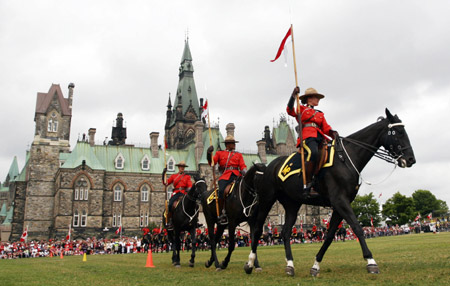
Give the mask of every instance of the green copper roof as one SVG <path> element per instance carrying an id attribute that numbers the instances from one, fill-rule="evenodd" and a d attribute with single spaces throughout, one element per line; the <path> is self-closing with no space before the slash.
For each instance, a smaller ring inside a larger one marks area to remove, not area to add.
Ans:
<path id="1" fill-rule="evenodd" d="M 105 170 L 105 168 L 98 160 L 96 155 L 93 151 L 93 149 L 88 143 L 84 142 L 77 142 L 75 147 L 69 155 L 62 153 L 60 155 L 60 159 L 65 159 L 65 161 L 61 168 L 68 168 L 72 169 L 82 165 L 83 159 L 85 162 L 85 164 L 94 170 Z"/>
<path id="2" fill-rule="evenodd" d="M 6 207 L 6 203 L 3 203 L 3 204 L 0 211 L 0 216 L 6 216 L 7 214 Z"/>
<path id="3" fill-rule="evenodd" d="M 218 146 L 220 146 L 221 150 L 225 150 L 225 144 L 221 142 L 225 141 L 224 140 L 218 128 L 211 128 L 212 142 L 212 146 L 214 146 L 214 152 L 218 150 Z M 203 131 L 202 138 L 204 146 L 203 154 L 202 155 L 199 163 L 202 164 L 208 164 L 207 157 L 207 150 L 210 145 L 211 145 L 210 142 L 209 131 L 210 130 L 206 129 Z"/>
<path id="4" fill-rule="evenodd" d="M 277 144 L 282 143 L 286 143 L 287 141 L 288 135 L 290 131 L 294 139 L 295 138 L 296 138 L 294 130 L 290 127 L 289 126 L 286 121 L 281 121 L 278 126 L 273 128 L 273 136 Z"/>
<path id="5" fill-rule="evenodd" d="M 21 182 L 25 182 L 27 177 L 27 174 L 28 164 L 30 156 L 30 152 L 28 150 L 26 153 L 26 161 L 24 166 L 17 179 L 16 178 L 16 182 L 20 181 Z"/>
<path id="6" fill-rule="evenodd" d="M 15 155 L 14 158 L 9 170 L 8 174 L 9 178 L 9 182 L 14 182 L 17 178 L 19 175 L 19 170 L 17 161 L 17 157 Z"/>
<path id="7" fill-rule="evenodd" d="M 11 206 L 6 215 L 6 217 L 3 223 L 1 224 L 4 225 L 10 225 L 12 221 L 13 213 L 13 207 Z"/>

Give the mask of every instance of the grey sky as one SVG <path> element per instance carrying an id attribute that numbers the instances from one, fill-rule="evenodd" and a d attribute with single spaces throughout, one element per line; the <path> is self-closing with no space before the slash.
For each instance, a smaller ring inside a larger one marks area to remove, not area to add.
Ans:
<path id="1" fill-rule="evenodd" d="M 450 4 L 446 1 L 183 1 L 15 1 L 2 0 L 0 4 L 0 84 L 1 128 L 4 137 L 0 144 L 0 180 L 4 180 L 14 156 L 18 156 L 19 168 L 23 167 L 26 148 L 33 141 L 34 127 L 33 119 L 37 92 L 47 92 L 53 82 L 60 84 L 66 97 L 69 82 L 75 82 L 71 140 L 72 148 L 79 134 L 86 133 L 91 126 L 97 128 L 97 141 L 110 137 L 112 123 L 118 112 L 122 112 L 127 123 L 128 142 L 148 144 L 150 131 L 164 132 L 165 114 L 169 91 L 174 95 L 178 81 L 178 70 L 188 29 L 198 95 L 208 98 L 211 118 L 216 121 L 219 117 L 222 132 L 229 121 L 235 123 L 239 148 L 256 151 L 256 141 L 260 139 L 265 125 L 272 126 L 285 111 L 287 100 L 295 84 L 291 54 L 285 68 L 283 55 L 276 63 L 270 63 L 293 19 L 298 74 L 301 88 L 313 87 L 326 96 L 318 108 L 325 112 L 328 122 L 343 135 L 348 135 L 374 122 L 388 108 L 404 121 L 418 162 L 412 169 L 398 169 L 384 182 L 375 186 L 362 185 L 361 194 L 372 192 L 383 202 L 398 191 L 407 196 L 417 189 L 427 189 L 450 205 L 449 180 L 450 156 L 446 146 L 450 136 L 446 126 L 449 122 L 450 88 Z M 390 174 L 392 165 L 373 159 L 363 174 L 366 180 L 378 182 Z"/>

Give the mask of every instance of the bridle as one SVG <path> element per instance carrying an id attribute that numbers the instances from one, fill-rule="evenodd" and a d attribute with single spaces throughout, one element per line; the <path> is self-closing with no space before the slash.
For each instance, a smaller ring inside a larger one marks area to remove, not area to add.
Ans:
<path id="1" fill-rule="evenodd" d="M 383 180 L 374 184 L 379 184 L 383 182 L 392 175 L 395 169 L 398 165 L 398 161 L 405 155 L 402 151 L 412 147 L 408 146 L 403 147 L 400 145 L 399 140 L 393 127 L 400 126 L 405 126 L 404 123 L 398 122 L 400 123 L 391 123 L 387 125 L 388 129 L 384 144 L 381 145 L 386 149 L 379 149 L 379 147 L 357 140 L 349 138 L 339 137 L 339 143 L 350 162 L 353 168 L 357 173 L 362 181 L 369 185 L 375 185 L 367 181 L 362 178 L 361 173 L 357 169 L 347 151 L 343 143 L 344 140 L 360 147 L 368 151 L 373 153 L 373 156 L 383 160 L 389 163 L 394 164 L 394 167 L 390 174 Z M 395 146 L 397 147 L 398 152 L 396 151 Z M 385 146 L 389 146 L 387 150 Z"/>
<path id="2" fill-rule="evenodd" d="M 188 217 L 189 217 L 189 222 L 190 222 L 195 218 L 199 211 L 199 207 L 197 203 L 198 198 L 194 198 L 189 195 L 189 193 L 188 193 L 184 196 L 183 197 L 182 202 L 182 206 L 184 214 Z M 196 203 L 196 208 L 194 213 L 192 216 L 187 213 L 185 209 L 185 205 L 184 201 L 186 197 L 191 201 L 192 201 Z M 196 186 L 199 182 L 202 182 L 206 184 L 205 180 L 201 179 L 194 183 L 195 188 Z"/>
<path id="3" fill-rule="evenodd" d="M 251 211 L 254 206 L 258 203 L 258 199 L 257 194 L 255 189 L 246 182 L 245 181 L 245 175 L 241 180 L 239 184 L 239 196 L 240 202 L 243 208 L 243 213 L 247 218 L 251 215 Z M 253 196 L 253 200 L 251 204 L 247 206 L 244 205 L 243 198 L 242 189 L 242 185 L 243 183 L 245 187 L 250 195 Z M 257 171 L 256 170 L 255 175 L 259 175 L 264 173 Z"/>

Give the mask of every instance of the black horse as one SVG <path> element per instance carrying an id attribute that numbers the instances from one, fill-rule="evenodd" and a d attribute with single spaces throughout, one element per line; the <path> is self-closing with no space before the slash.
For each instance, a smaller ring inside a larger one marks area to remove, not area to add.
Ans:
<path id="1" fill-rule="evenodd" d="M 299 209 L 302 204 L 325 206 L 331 206 L 333 210 L 328 232 L 322 246 L 316 256 L 316 260 L 310 272 L 315 277 L 319 272 L 319 265 L 326 251 L 333 240 L 338 226 L 343 218 L 350 225 L 358 238 L 361 246 L 364 258 L 368 261 L 367 268 L 370 273 L 379 273 L 378 267 L 366 243 L 363 230 L 358 221 L 352 209 L 351 204 L 357 194 L 360 184 L 360 173 L 374 155 L 392 163 L 397 163 L 401 168 L 410 167 L 416 162 L 413 151 L 407 134 L 404 125 L 396 115 L 394 116 L 386 109 L 386 118 L 381 118 L 375 123 L 345 138 L 339 138 L 333 166 L 321 170 L 318 175 L 318 180 L 315 187 L 321 196 L 314 198 L 304 199 L 300 188 L 303 184 L 300 176 L 295 175 L 288 178 L 283 182 L 278 177 L 279 169 L 287 157 L 280 157 L 274 160 L 268 165 L 261 182 L 257 186 L 257 192 L 259 196 L 259 209 L 252 235 L 252 250 L 247 263 L 244 267 L 246 273 L 250 274 L 256 259 L 257 239 L 261 234 L 263 225 L 268 213 L 277 199 L 283 205 L 286 215 L 285 224 L 282 231 L 287 263 L 286 274 L 294 276 L 294 267 L 291 249 L 288 239 Z M 385 150 L 378 150 L 382 145 Z"/>
<path id="2" fill-rule="evenodd" d="M 187 194 L 181 197 L 179 203 L 173 211 L 172 222 L 173 220 L 173 230 L 168 231 L 168 238 L 172 245 L 173 254 L 172 257 L 172 264 L 176 267 L 180 267 L 180 258 L 181 232 L 186 231 L 193 235 L 193 244 L 191 256 L 189 263 L 189 267 L 194 267 L 195 255 L 195 235 L 198 222 L 198 215 L 199 207 L 197 204 L 197 199 L 199 199 L 201 193 L 206 192 L 206 184 L 204 179 L 200 179 L 196 178 L 194 184 Z M 162 218 L 165 222 L 164 212 Z"/>
<path id="3" fill-rule="evenodd" d="M 260 166 L 253 165 L 247 172 L 244 177 L 238 178 L 231 192 L 225 199 L 225 207 L 228 218 L 228 225 L 222 225 L 217 223 L 217 213 L 215 200 L 207 199 L 214 195 L 212 190 L 211 190 L 202 195 L 202 206 L 209 232 L 209 239 L 211 247 L 211 257 L 205 264 L 206 267 L 210 267 L 214 261 L 217 271 L 227 268 L 231 255 L 235 248 L 235 232 L 236 228 L 240 223 L 251 220 L 257 208 L 257 197 L 253 185 L 255 176 L 258 176 L 257 170 L 265 168 L 263 164 L 256 164 Z M 221 238 L 225 228 L 228 228 L 229 240 L 228 253 L 224 260 L 219 264 L 216 252 L 216 244 Z M 214 234 L 215 224 L 217 224 L 217 230 Z M 255 266 L 259 269 L 257 262 Z"/>

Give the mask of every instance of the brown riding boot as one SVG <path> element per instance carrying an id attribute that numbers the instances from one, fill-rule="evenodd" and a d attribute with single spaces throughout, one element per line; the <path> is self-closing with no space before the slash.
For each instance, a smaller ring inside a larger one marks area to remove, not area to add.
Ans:
<path id="1" fill-rule="evenodd" d="M 306 187 L 303 188 L 303 194 L 306 198 L 310 198 L 315 197 L 319 195 L 314 189 L 313 186 L 315 167 L 315 162 L 307 161 L 305 164 Z"/>
<path id="2" fill-rule="evenodd" d="M 167 218 L 168 224 L 167 222 L 166 229 L 169 230 L 167 231 L 172 230 L 174 229 L 172 221 L 172 212 L 170 211 L 169 210 L 167 214 Z"/>

